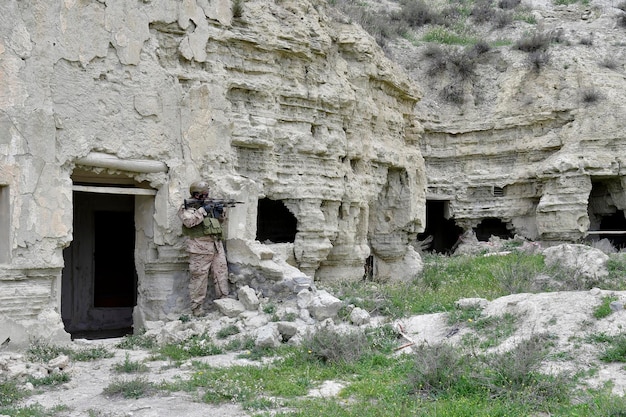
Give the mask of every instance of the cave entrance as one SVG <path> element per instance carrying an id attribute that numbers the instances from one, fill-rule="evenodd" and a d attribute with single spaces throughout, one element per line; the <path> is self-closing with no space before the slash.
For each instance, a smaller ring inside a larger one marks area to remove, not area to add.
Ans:
<path id="1" fill-rule="evenodd" d="M 625 193 L 618 178 L 610 179 L 592 181 L 592 189 L 590 193 L 588 204 L 588 212 L 590 223 L 588 234 L 593 240 L 608 239 L 617 250 L 626 248 L 626 219 L 624 215 L 624 211 L 619 209 L 614 200 L 624 200 Z"/>
<path id="2" fill-rule="evenodd" d="M 133 332 L 133 310 L 137 303 L 138 281 L 135 254 L 143 252 L 143 248 L 137 248 L 137 224 L 145 223 L 152 215 L 153 202 L 156 191 L 146 186 L 140 186 L 131 179 L 97 175 L 76 171 L 73 175 L 73 241 L 63 252 L 64 262 L 61 286 L 61 313 L 65 329 L 74 338 L 98 339 L 124 336 Z"/>
<path id="3" fill-rule="evenodd" d="M 507 224 L 501 220 L 497 218 L 484 218 L 481 222 L 474 230 L 476 237 L 479 241 L 488 241 L 492 236 L 496 236 L 502 239 L 512 239 L 514 236 L 512 232 L 507 228 Z"/>
<path id="4" fill-rule="evenodd" d="M 418 239 L 423 241 L 432 237 L 432 241 L 430 245 L 426 250 L 438 253 L 450 253 L 463 232 L 462 228 L 456 225 L 454 219 L 450 216 L 449 201 L 445 200 L 426 200 L 426 227 L 423 233 L 418 235 Z"/>
<path id="5" fill-rule="evenodd" d="M 264 243 L 268 242 L 273 243 L 294 243 L 297 230 L 297 220 L 281 200 L 273 200 L 266 198 L 258 200 L 257 221 L 257 233 L 256 240 Z"/>

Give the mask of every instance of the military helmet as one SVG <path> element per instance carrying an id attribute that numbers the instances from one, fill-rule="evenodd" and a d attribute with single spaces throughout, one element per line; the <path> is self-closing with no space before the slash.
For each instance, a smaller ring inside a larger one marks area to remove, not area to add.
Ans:
<path id="1" fill-rule="evenodd" d="M 201 180 L 197 181 L 196 181 L 191 184 L 189 189 L 191 196 L 195 193 L 208 193 L 209 191 L 209 186 L 208 182 Z"/>

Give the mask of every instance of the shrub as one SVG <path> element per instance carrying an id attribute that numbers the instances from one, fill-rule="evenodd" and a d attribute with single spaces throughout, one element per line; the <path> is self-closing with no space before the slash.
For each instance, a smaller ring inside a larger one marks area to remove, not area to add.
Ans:
<path id="1" fill-rule="evenodd" d="M 426 71 L 427 75 L 431 76 L 435 76 L 442 73 L 446 70 L 447 66 L 447 58 L 445 53 L 439 45 L 435 44 L 429 44 L 423 53 L 424 58 L 428 59 L 428 65 Z"/>
<path id="2" fill-rule="evenodd" d="M 131 373 L 146 372 L 149 370 L 147 366 L 141 362 L 135 361 L 131 361 L 128 354 L 126 354 L 124 362 L 113 365 L 113 369 L 117 372 Z"/>
<path id="3" fill-rule="evenodd" d="M 522 0 L 500 0 L 498 4 L 498 7 L 505 10 L 513 9 L 520 5 L 521 1 Z"/>
<path id="4" fill-rule="evenodd" d="M 621 14 L 617 16 L 617 25 L 620 27 L 626 27 L 626 14 Z"/>
<path id="5" fill-rule="evenodd" d="M 232 13 L 234 18 L 241 18 L 243 15 L 243 0 L 233 0 L 232 7 Z"/>
<path id="6" fill-rule="evenodd" d="M 599 66 L 609 69 L 615 70 L 616 69 L 621 65 L 615 57 L 611 56 L 606 56 L 599 62 Z"/>
<path id="7" fill-rule="evenodd" d="M 150 395 L 156 391 L 156 389 L 153 384 L 144 378 L 135 378 L 137 379 L 125 380 L 115 380 L 106 387 L 104 388 L 103 393 L 110 396 L 120 396 L 124 398 L 129 398 L 136 399 Z"/>
<path id="8" fill-rule="evenodd" d="M 538 71 L 542 68 L 548 65 L 551 59 L 550 54 L 546 51 L 534 51 L 528 54 L 527 61 L 531 69 Z"/>
<path id="9" fill-rule="evenodd" d="M 449 27 L 454 27 L 458 25 L 458 22 L 466 18 L 469 13 L 464 10 L 457 4 L 453 4 L 443 9 L 439 14 L 438 19 L 438 23 L 444 26 Z"/>
<path id="10" fill-rule="evenodd" d="M 581 45 L 590 46 L 594 45 L 593 44 L 593 38 L 590 36 L 582 38 L 579 41 Z"/>
<path id="11" fill-rule="evenodd" d="M 549 45 L 551 41 L 551 35 L 541 32 L 535 32 L 522 38 L 515 42 L 514 47 L 519 50 L 530 53 L 540 51 L 546 49 Z"/>
<path id="12" fill-rule="evenodd" d="M 572 387 L 569 376 L 565 374 L 555 376 L 545 375 L 540 372 L 544 360 L 549 352 L 547 348 L 550 338 L 544 334 L 535 334 L 528 339 L 522 341 L 509 351 L 502 353 L 486 355 L 482 359 L 484 367 L 475 376 L 476 380 L 490 392 L 493 398 L 507 398 L 513 396 L 519 401 L 534 404 L 539 404 L 553 400 L 567 401 Z"/>
<path id="13" fill-rule="evenodd" d="M 513 19 L 513 14 L 509 12 L 498 12 L 500 13 L 496 13 L 494 21 L 494 28 L 498 29 L 502 29 L 508 26 L 513 22 L 514 18 Z"/>
<path id="14" fill-rule="evenodd" d="M 427 344 L 423 344 L 415 348 L 415 354 L 414 365 L 409 375 L 409 379 L 408 383 L 410 391 L 427 397 L 436 398 L 443 394 L 446 394 L 459 384 L 467 380 L 468 370 L 467 357 L 461 354 L 458 349 L 446 344 L 440 344 L 432 346 Z"/>
<path id="15" fill-rule="evenodd" d="M 529 292 L 540 290 L 535 282 L 535 278 L 541 271 L 544 265 L 542 261 L 535 257 L 524 255 L 518 252 L 507 255 L 508 261 L 496 265 L 493 270 L 493 275 L 500 286 L 503 293 L 507 294 L 511 294 Z"/>
<path id="16" fill-rule="evenodd" d="M 472 48 L 472 53 L 476 55 L 477 56 L 484 54 L 490 51 L 491 50 L 491 46 L 485 41 L 481 40 L 476 43 Z"/>
<path id="17" fill-rule="evenodd" d="M 304 346 L 308 348 L 308 352 L 310 356 L 323 362 L 336 363 L 350 363 L 359 360 L 363 355 L 369 351 L 369 347 L 367 338 L 363 332 L 358 331 L 340 332 L 336 330 L 328 328 L 321 328 L 305 339 Z"/>
<path id="18" fill-rule="evenodd" d="M 71 353 L 70 358 L 77 361 L 92 361 L 101 359 L 106 358 L 110 358 L 114 356 L 114 353 L 106 349 L 106 347 L 100 346 L 92 348 L 86 349 L 82 349 Z"/>
<path id="19" fill-rule="evenodd" d="M 449 84 L 443 87 L 441 94 L 442 99 L 447 102 L 456 104 L 460 105 L 464 103 L 464 92 L 462 87 L 457 84 L 453 83 L 454 84 Z"/>
<path id="20" fill-rule="evenodd" d="M 470 78 L 474 75 L 474 71 L 476 64 L 473 54 L 469 53 L 462 52 L 456 53 L 450 55 L 448 59 L 452 66 L 453 71 L 455 76 L 457 76 L 461 80 L 466 80 Z"/>
<path id="21" fill-rule="evenodd" d="M 233 324 L 220 329 L 215 336 L 219 339 L 225 339 L 229 337 L 230 336 L 240 333 L 240 329 L 235 325 Z"/>
<path id="22" fill-rule="evenodd" d="M 588 88 L 584 88 L 581 92 L 581 100 L 584 105 L 591 105 L 596 103 L 601 99 L 601 95 L 595 88 L 591 87 L 586 87 Z"/>
<path id="23" fill-rule="evenodd" d="M 490 21 L 494 19 L 496 15 L 496 11 L 491 4 L 491 0 L 479 0 L 475 2 L 473 9 L 472 7 L 471 15 L 474 21 L 478 24 L 482 24 Z"/>
<path id="24" fill-rule="evenodd" d="M 424 0 L 419 0 L 415 1 L 404 1 L 402 4 L 402 18 L 410 27 L 417 28 L 421 27 L 427 24 L 433 23 L 435 22 L 436 14 L 432 12 L 429 5 Z"/>

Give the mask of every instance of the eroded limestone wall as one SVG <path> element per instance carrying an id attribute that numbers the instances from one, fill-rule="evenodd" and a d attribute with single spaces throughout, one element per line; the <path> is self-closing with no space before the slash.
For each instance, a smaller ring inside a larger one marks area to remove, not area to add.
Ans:
<path id="1" fill-rule="evenodd" d="M 589 4 L 556 5 L 552 2 L 528 1 L 522 3 L 532 15 L 533 22 L 516 21 L 497 31 L 486 25 L 477 37 L 491 44 L 491 49 L 477 59 L 471 75 L 463 79 L 450 75 L 454 71 L 428 72 L 433 62 L 421 54 L 428 46 L 422 46 L 409 55 L 400 49 L 393 51 L 424 89 L 424 99 L 417 104 L 416 111 L 426 130 L 420 143 L 427 167 L 428 187 L 427 199 L 449 200 L 451 214 L 458 225 L 467 230 L 476 227 L 486 218 L 498 218 L 509 227 L 509 231 L 533 240 L 578 241 L 599 223 L 589 211 L 592 183 L 607 181 L 612 184 L 611 201 L 605 203 L 604 214 L 620 210 L 626 146 L 624 111 L 625 102 L 623 29 L 618 23 L 623 12 L 609 1 L 599 0 Z M 539 65 L 532 64 L 532 54 L 516 49 L 514 43 L 532 34 L 552 37 L 545 56 L 549 59 Z M 452 84 L 461 92 L 457 102 L 445 99 L 444 88 Z M 510 39 L 514 45 L 498 46 L 498 39 Z"/>
<path id="2" fill-rule="evenodd" d="M 144 320 L 177 316 L 186 307 L 185 260 L 176 209 L 186 196 L 188 184 L 200 176 L 210 181 L 216 197 L 232 197 L 247 203 L 231 210 L 227 237 L 253 242 L 256 231 L 256 200 L 265 197 L 283 201 L 299 222 L 292 256 L 301 272 L 315 279 L 357 279 L 363 275 L 365 262 L 370 255 L 387 267 L 401 266 L 400 278 L 413 276 L 419 263 L 408 243 L 423 229 L 425 177 L 423 160 L 417 145 L 422 129 L 412 112 L 420 96 L 403 72 L 386 59 L 371 37 L 353 25 L 328 20 L 324 1 L 245 1 L 242 16 L 233 16 L 229 0 L 67 1 L 63 2 L 7 0 L 0 4 L 0 183 L 4 200 L 9 199 L 1 224 L 9 224 L 5 262 L 0 269 L 0 317 L 29 329 L 42 313 L 59 315 L 62 302 L 61 273 L 64 267 L 63 250 L 73 243 L 73 180 L 81 172 L 80 179 L 122 184 L 122 177 L 153 191 L 135 200 L 136 258 L 139 291 L 135 316 Z M 57 320 L 51 331 L 64 335 Z M 380 279 L 392 275 L 382 270 Z"/>

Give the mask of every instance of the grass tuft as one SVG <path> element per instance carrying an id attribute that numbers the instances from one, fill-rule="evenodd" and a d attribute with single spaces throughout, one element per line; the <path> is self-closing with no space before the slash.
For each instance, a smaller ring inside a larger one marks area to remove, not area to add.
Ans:
<path id="1" fill-rule="evenodd" d="M 108 396 L 119 397 L 130 399 L 136 399 L 154 394 L 157 390 L 155 386 L 145 378 L 136 378 L 127 380 L 121 379 L 117 379 L 112 382 L 106 387 L 104 388 L 103 393 Z"/>

